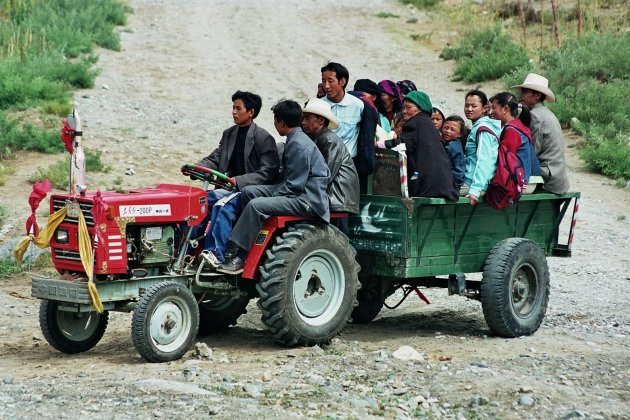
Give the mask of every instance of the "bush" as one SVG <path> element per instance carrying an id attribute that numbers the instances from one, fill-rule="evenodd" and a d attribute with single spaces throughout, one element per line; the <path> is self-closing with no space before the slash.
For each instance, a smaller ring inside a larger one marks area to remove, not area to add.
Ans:
<path id="1" fill-rule="evenodd" d="M 20 120 L 11 120 L 7 119 L 4 113 L 0 112 L 0 132 L 3 134 L 0 137 L 0 159 L 6 158 L 12 155 L 15 151 L 24 150 L 32 150 L 47 153 L 56 153 L 64 150 L 63 144 L 59 139 L 59 131 L 47 131 L 27 123 L 24 123 Z"/>
<path id="2" fill-rule="evenodd" d="M 628 138 L 624 135 L 618 132 L 614 134 L 609 134 L 615 131 L 615 127 L 611 124 L 606 126 L 592 124 L 586 128 L 585 134 L 586 142 L 584 146 L 579 150 L 579 154 L 590 169 L 616 179 L 630 180 L 630 146 Z"/>
<path id="3" fill-rule="evenodd" d="M 418 9 L 431 8 L 437 5 L 440 1 L 441 0 L 401 0 L 402 3 L 406 5 L 412 5 Z"/>
<path id="4" fill-rule="evenodd" d="M 6 278 L 12 275 L 19 274 L 23 272 L 23 270 L 20 266 L 13 262 L 9 260 L 0 260 L 0 278 Z"/>
<path id="5" fill-rule="evenodd" d="M 586 140 L 579 153 L 589 168 L 595 171 L 614 178 L 630 179 L 630 120 L 628 116 L 627 99 L 630 95 L 630 33 L 614 34 L 597 34 L 593 33 L 567 43 L 561 48 L 541 54 L 542 70 L 538 71 L 549 79 L 550 87 L 556 96 L 558 102 L 546 104 L 556 115 L 563 126 L 569 126 L 572 118 L 577 118 L 580 122 L 580 129 Z M 503 81 L 509 86 L 523 82 L 527 71 L 523 69 L 506 76 Z"/>
<path id="6" fill-rule="evenodd" d="M 1 111 L 13 111 L 41 106 L 43 111 L 60 115 L 68 112 L 73 89 L 93 87 L 98 72 L 91 69 L 97 59 L 92 53 L 94 44 L 119 51 L 120 45 L 118 33 L 114 30 L 116 25 L 125 25 L 129 7 L 117 0 L 43 0 L 0 1 L 0 129 L 3 134 L 0 138 L 0 160 L 17 150 L 26 149 L 44 152 L 57 152 L 63 150 L 58 139 L 58 130 L 49 133 L 19 121 L 9 121 Z"/>
<path id="7" fill-rule="evenodd" d="M 47 168 L 38 168 L 36 172 L 29 178 L 29 182 L 34 183 L 47 179 L 50 181 L 54 188 L 65 190 L 67 190 L 69 186 L 69 159 L 63 159 L 51 165 Z"/>
<path id="8" fill-rule="evenodd" d="M 446 47 L 439 56 L 446 60 L 453 59 L 457 60 L 454 70 L 454 80 L 473 83 L 500 78 L 516 69 L 526 69 L 530 67 L 527 51 L 522 46 L 513 43 L 509 35 L 502 33 L 500 25 L 480 31 L 471 31 L 464 36 L 458 47 Z"/>
<path id="9" fill-rule="evenodd" d="M 33 183 L 39 182 L 47 178 L 55 188 L 62 189 L 68 189 L 69 185 L 69 156 L 64 159 L 59 161 L 58 161 L 47 168 L 38 168 L 35 174 L 29 177 L 29 181 Z M 112 169 L 108 166 L 104 166 L 101 160 L 101 151 L 85 151 L 86 167 L 86 172 L 108 172 Z"/>
<path id="10" fill-rule="evenodd" d="M 85 152 L 86 164 L 86 172 L 102 172 L 106 173 L 110 171 L 112 167 L 105 166 L 101 160 L 102 152 L 100 151 L 93 151 L 89 150 Z"/>

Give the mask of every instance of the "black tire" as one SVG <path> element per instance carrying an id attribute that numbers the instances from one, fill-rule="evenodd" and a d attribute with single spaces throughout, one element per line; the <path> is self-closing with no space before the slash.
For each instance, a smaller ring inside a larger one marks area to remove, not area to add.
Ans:
<path id="1" fill-rule="evenodd" d="M 73 354 L 85 352 L 91 349 L 100 341 L 104 334 L 107 326 L 109 314 L 107 310 L 100 314 L 97 312 L 72 312 L 59 310 L 59 303 L 54 301 L 46 300 L 42 300 L 40 304 L 39 321 L 41 330 L 45 338 L 52 347 L 66 354 Z"/>
<path id="2" fill-rule="evenodd" d="M 243 296 L 236 298 L 229 296 L 222 296 L 205 300 L 199 303 L 199 314 L 200 318 L 199 323 L 198 335 L 203 336 L 220 332 L 225 330 L 229 327 L 236 324 L 239 317 L 247 312 L 246 308 L 250 300 L 250 296 Z"/>
<path id="3" fill-rule="evenodd" d="M 143 358 L 150 362 L 166 362 L 181 358 L 189 349 L 197 333 L 199 321 L 199 310 L 194 296 L 188 288 L 178 283 L 166 281 L 151 287 L 141 296 L 132 318 L 132 338 L 136 349 Z"/>
<path id="4" fill-rule="evenodd" d="M 299 224 L 290 228 L 277 238 L 272 248 L 266 251 L 267 258 L 261 269 L 261 280 L 257 287 L 260 297 L 258 305 L 262 312 L 262 321 L 272 334 L 276 342 L 286 346 L 323 344 L 328 342 L 339 333 L 348 321 L 356 301 L 359 267 L 354 258 L 356 253 L 349 243 L 347 237 L 331 225 L 321 226 Z"/>
<path id="5" fill-rule="evenodd" d="M 529 240 L 521 238 L 509 238 L 497 244 L 492 250 L 485 264 L 481 286 L 481 301 L 485 320 L 493 333 L 503 337 L 515 337 L 532 334 L 537 331 L 544 318 L 548 304 L 550 283 L 548 266 L 544 253 L 537 244 Z"/>
<path id="6" fill-rule="evenodd" d="M 373 320 L 380 312 L 384 304 L 384 297 L 381 285 L 378 279 L 374 277 L 365 277 L 360 279 L 361 287 L 357 294 L 358 306 L 354 308 L 351 316 L 353 324 L 366 324 Z"/>

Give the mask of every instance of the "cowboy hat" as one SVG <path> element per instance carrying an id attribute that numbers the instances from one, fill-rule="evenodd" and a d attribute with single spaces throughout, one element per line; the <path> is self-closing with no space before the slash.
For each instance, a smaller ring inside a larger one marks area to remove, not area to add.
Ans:
<path id="1" fill-rule="evenodd" d="M 338 120 L 332 112 L 329 104 L 325 101 L 321 99 L 317 98 L 311 98 L 306 104 L 303 109 L 303 113 L 310 113 L 315 114 L 324 118 L 329 121 L 328 127 L 331 129 L 336 129 L 339 125 Z"/>
<path id="2" fill-rule="evenodd" d="M 533 90 L 541 93 L 545 95 L 548 102 L 555 102 L 555 96 L 548 86 L 549 84 L 548 80 L 544 77 L 534 73 L 529 73 L 526 77 L 523 83 L 524 84 L 512 86 L 512 88 L 523 88 Z"/>

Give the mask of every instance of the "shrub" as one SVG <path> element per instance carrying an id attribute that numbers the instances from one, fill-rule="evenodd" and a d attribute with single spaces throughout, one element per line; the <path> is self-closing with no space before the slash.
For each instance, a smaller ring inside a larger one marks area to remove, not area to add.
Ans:
<path id="1" fill-rule="evenodd" d="M 18 150 L 32 150 L 47 153 L 56 153 L 64 150 L 63 144 L 59 139 L 59 131 L 47 131 L 27 123 L 24 123 L 20 120 L 11 120 L 7 119 L 4 113 L 0 112 L 0 132 L 2 132 L 2 136 L 0 136 L 0 159 L 8 157 Z"/>
<path id="2" fill-rule="evenodd" d="M 563 126 L 569 126 L 572 118 L 577 118 L 580 122 L 578 129 L 584 135 L 585 141 L 579 152 L 588 167 L 595 171 L 614 178 L 630 179 L 630 120 L 628 116 L 627 99 L 630 95 L 630 33 L 614 34 L 600 34 L 592 33 L 567 43 L 559 49 L 541 53 L 542 69 L 538 71 L 549 79 L 551 88 L 556 96 L 558 102 L 546 104 L 556 115 Z M 509 86 L 522 82 L 527 71 L 523 68 L 506 76 L 503 80 Z"/>
<path id="3" fill-rule="evenodd" d="M 375 15 L 378 18 L 384 18 L 382 19 L 391 18 L 398 18 L 401 16 L 392 13 L 386 12 L 380 12 Z"/>
<path id="4" fill-rule="evenodd" d="M 613 178 L 626 180 L 630 180 L 630 145 L 626 136 L 618 132 L 613 135 L 609 134 L 615 130 L 613 125 L 605 126 L 593 124 L 587 127 L 585 134 L 586 142 L 584 146 L 579 150 L 579 154 L 590 169 Z"/>
<path id="5" fill-rule="evenodd" d="M 418 9 L 431 8 L 437 5 L 440 1 L 441 0 L 401 0 L 402 3 L 406 5 L 412 5 Z"/>
<path id="6" fill-rule="evenodd" d="M 51 165 L 47 168 L 38 168 L 36 172 L 29 178 L 29 182 L 34 183 L 39 182 L 43 180 L 48 179 L 55 188 L 65 190 L 69 187 L 69 159 L 63 159 Z"/>
<path id="7" fill-rule="evenodd" d="M 108 173 L 111 169 L 111 167 L 105 166 L 101 160 L 102 152 L 97 150 L 95 151 L 88 150 L 85 152 L 86 164 L 86 171 L 91 172 L 103 172 Z"/>
<path id="8" fill-rule="evenodd" d="M 9 276 L 22 273 L 23 269 L 15 263 L 9 260 L 0 260 L 0 277 L 3 278 L 9 277 Z"/>
<path id="9" fill-rule="evenodd" d="M 93 87 L 97 72 L 91 68 L 97 59 L 92 53 L 94 44 L 116 50 L 120 50 L 119 35 L 114 29 L 116 25 L 124 25 L 130 8 L 118 0 L 104 0 L 87 2 L 83 0 L 21 0 L 0 2 L 0 110 L 19 110 L 40 106 L 44 112 L 62 115 L 68 112 L 73 89 Z M 16 150 L 27 149 L 45 152 L 54 152 L 63 150 L 58 139 L 58 130 L 50 133 L 21 122 L 11 122 L 0 112 L 0 159 L 6 157 Z"/>
<path id="10" fill-rule="evenodd" d="M 500 78 L 516 69 L 526 69 L 530 67 L 527 51 L 522 46 L 513 43 L 510 36 L 503 33 L 499 25 L 493 28 L 489 28 L 479 31 L 471 31 L 464 36 L 458 47 L 446 47 L 439 56 L 445 60 L 453 59 L 457 60 L 454 70 L 454 80 L 473 83 Z"/>
<path id="11" fill-rule="evenodd" d="M 34 173 L 28 180 L 33 183 L 48 179 L 56 189 L 67 189 L 69 186 L 69 155 L 67 157 L 51 165 L 47 168 L 38 168 L 35 174 Z M 101 162 L 101 151 L 85 151 L 86 167 L 86 172 L 108 172 L 112 169 Z"/>

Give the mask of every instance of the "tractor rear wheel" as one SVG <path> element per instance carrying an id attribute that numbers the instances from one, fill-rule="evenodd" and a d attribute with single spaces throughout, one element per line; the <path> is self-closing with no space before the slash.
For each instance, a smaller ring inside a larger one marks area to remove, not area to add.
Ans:
<path id="1" fill-rule="evenodd" d="M 354 258 L 356 253 L 349 243 L 347 237 L 331 225 L 319 226 L 307 224 L 300 224 L 290 228 L 276 239 L 275 243 L 267 252 L 267 258 L 261 269 L 261 280 L 257 287 L 260 297 L 258 305 L 262 312 L 262 322 L 269 330 L 277 342 L 286 346 L 323 344 L 328 342 L 339 333 L 348 321 L 356 300 L 359 267 Z"/>
<path id="2" fill-rule="evenodd" d="M 536 243 L 523 238 L 509 238 L 497 244 L 492 250 L 485 264 L 481 286 L 480 296 L 485 319 L 492 332 L 503 337 L 515 337 L 534 334 L 542 322 L 546 312 L 549 296 L 549 271 L 544 253 Z"/>
<path id="3" fill-rule="evenodd" d="M 60 351 L 67 354 L 74 354 L 88 351 L 96 345 L 104 335 L 108 322 L 109 314 L 107 310 L 100 314 L 97 312 L 73 312 L 60 310 L 58 302 L 47 300 L 42 300 L 40 304 L 39 321 L 41 330 L 45 338 L 51 346 Z"/>
<path id="4" fill-rule="evenodd" d="M 181 358 L 189 349 L 197 333 L 199 321 L 199 310 L 194 296 L 188 288 L 178 283 L 166 281 L 154 285 L 146 290 L 141 296 L 132 318 L 132 338 L 136 349 L 143 358 L 150 362 L 166 362 Z"/>
<path id="5" fill-rule="evenodd" d="M 236 298 L 231 296 L 221 296 L 204 300 L 199 303 L 199 314 L 200 318 L 198 335 L 202 336 L 212 334 L 226 330 L 229 327 L 236 324 L 239 317 L 247 312 L 246 308 L 251 298 L 247 295 Z"/>
<path id="6" fill-rule="evenodd" d="M 385 298 L 382 292 L 381 280 L 375 277 L 365 277 L 360 279 L 361 287 L 357 294 L 358 306 L 354 308 L 351 316 L 352 318 L 352 322 L 356 324 L 365 324 L 370 322 L 379 314 L 383 307 Z"/>

